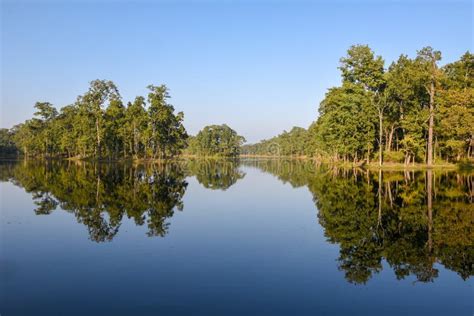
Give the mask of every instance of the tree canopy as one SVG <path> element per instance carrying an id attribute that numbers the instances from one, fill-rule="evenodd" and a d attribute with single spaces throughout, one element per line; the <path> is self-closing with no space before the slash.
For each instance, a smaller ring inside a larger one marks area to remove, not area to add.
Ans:
<path id="1" fill-rule="evenodd" d="M 188 153 L 200 156 L 211 156 L 234 157 L 239 155 L 241 146 L 245 142 L 245 138 L 237 134 L 237 132 L 225 124 L 221 125 L 212 125 L 204 127 L 196 136 L 191 138 L 189 141 Z"/>
<path id="2" fill-rule="evenodd" d="M 168 158 L 179 154 L 186 145 L 187 134 L 183 124 L 184 114 L 180 112 L 176 113 L 174 107 L 168 103 L 169 91 L 165 85 L 156 86 L 152 85 L 148 86 L 148 104 L 142 96 L 136 97 L 134 101 L 124 105 L 117 87 L 112 81 L 100 80 L 95 80 L 90 83 L 88 91 L 78 97 L 75 103 L 64 107 L 59 111 L 51 104 L 47 102 L 37 102 L 35 106 L 36 110 L 33 118 L 15 127 L 8 133 L 18 149 L 26 156 L 94 158 L 113 160 L 130 157 L 139 158 Z"/>
<path id="3" fill-rule="evenodd" d="M 272 138 L 257 143 L 243 146 L 245 139 L 226 124 L 205 126 L 196 136 L 189 138 L 183 124 L 184 114 L 176 111 L 169 101 L 169 89 L 164 85 L 148 85 L 149 92 L 146 98 L 138 95 L 133 102 L 123 103 L 118 87 L 110 80 L 93 80 L 88 90 L 77 98 L 76 102 L 57 110 L 50 102 L 36 102 L 34 117 L 8 130 L 1 130 L 0 155 L 23 153 L 26 156 L 89 158 L 115 160 L 125 158 L 139 158 L 164 159 L 177 156 L 185 150 L 188 155 L 232 157 L 242 154 L 249 155 L 308 157 L 333 162 L 369 163 L 373 161 L 410 164 L 418 163 L 457 162 L 465 159 L 472 161 L 474 145 L 474 55 L 467 51 L 459 60 L 440 66 L 442 54 L 431 47 L 425 47 L 419 50 L 414 58 L 403 55 L 386 67 L 384 59 L 376 54 L 368 45 L 352 45 L 340 60 L 341 85 L 329 88 L 324 98 L 320 103 L 316 120 L 307 128 L 295 127 Z"/>

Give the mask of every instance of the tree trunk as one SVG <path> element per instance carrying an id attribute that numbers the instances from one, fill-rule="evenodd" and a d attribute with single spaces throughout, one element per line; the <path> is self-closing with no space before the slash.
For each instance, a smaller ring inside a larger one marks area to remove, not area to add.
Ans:
<path id="1" fill-rule="evenodd" d="M 101 145 L 100 132 L 99 119 L 97 116 L 96 121 L 96 138 L 97 144 L 96 151 L 95 156 L 96 154 L 96 158 L 100 159 L 101 151 Z"/>
<path id="2" fill-rule="evenodd" d="M 383 113 L 380 109 L 379 112 L 379 167 L 381 167 L 383 162 L 383 152 L 382 140 L 383 136 Z"/>
<path id="3" fill-rule="evenodd" d="M 138 155 L 138 143 L 137 132 L 136 123 L 137 122 L 133 121 L 133 148 L 129 148 L 132 150 L 133 154 L 134 155 Z"/>
<path id="4" fill-rule="evenodd" d="M 387 143 L 387 148 L 386 146 L 387 151 L 391 151 L 393 139 L 393 137 L 395 129 L 394 125 L 392 124 L 388 138 Z"/>
<path id="5" fill-rule="evenodd" d="M 429 121 L 428 134 L 427 155 L 427 164 L 428 166 L 432 166 L 433 162 L 433 139 L 434 117 L 434 99 L 435 91 L 434 80 L 432 80 L 429 93 L 430 94 L 429 109 Z"/>

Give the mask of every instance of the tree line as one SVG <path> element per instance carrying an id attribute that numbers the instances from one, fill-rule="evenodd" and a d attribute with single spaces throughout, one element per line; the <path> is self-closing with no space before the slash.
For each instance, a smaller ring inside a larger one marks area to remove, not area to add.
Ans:
<path id="1" fill-rule="evenodd" d="M 181 151 L 186 145 L 187 134 L 183 124 L 184 116 L 182 112 L 175 113 L 174 107 L 168 103 L 169 94 L 168 89 L 165 85 L 156 86 L 152 85 L 148 86 L 149 91 L 147 99 L 139 95 L 125 106 L 116 85 L 112 81 L 102 80 L 95 80 L 90 83 L 88 91 L 77 97 L 76 103 L 63 107 L 59 112 L 50 102 L 37 102 L 34 106 L 36 110 L 34 117 L 12 128 L 10 132 L 13 141 L 19 150 L 27 157 L 39 156 L 46 157 L 69 157 L 107 159 L 117 159 L 122 157 L 149 158 L 161 158 L 172 157 Z"/>
<path id="2" fill-rule="evenodd" d="M 205 127 L 196 137 L 189 137 L 183 124 L 184 116 L 183 112 L 176 112 L 174 107 L 167 101 L 170 97 L 168 88 L 164 85 L 157 86 L 149 85 L 147 98 L 138 95 L 134 101 L 124 105 L 117 87 L 112 81 L 102 80 L 95 80 L 90 83 L 88 91 L 78 97 L 75 103 L 58 110 L 49 102 L 37 102 L 34 106 L 36 110 L 34 117 L 10 129 L 0 129 L 0 155 L 13 155 L 22 154 L 27 157 L 36 157 L 91 158 L 101 160 L 117 160 L 125 158 L 142 159 L 163 159 L 175 157 L 187 149 L 188 154 L 203 156 L 235 156 L 239 154 L 240 147 L 245 140 L 227 125 L 214 125 Z"/>
<path id="3" fill-rule="evenodd" d="M 441 53 L 429 47 L 422 48 L 413 59 L 403 54 L 387 68 L 381 56 L 377 56 L 367 45 L 356 45 L 349 48 L 346 56 L 340 59 L 342 85 L 329 89 L 319 107 L 319 115 L 315 122 L 307 129 L 296 127 L 275 137 L 256 144 L 243 146 L 242 153 L 259 155 L 304 156 L 337 162 L 369 162 L 374 159 L 381 165 L 384 161 L 409 164 L 417 162 L 431 165 L 435 162 L 454 161 L 472 158 L 474 146 L 474 55 L 467 52 L 456 61 L 440 67 Z"/>

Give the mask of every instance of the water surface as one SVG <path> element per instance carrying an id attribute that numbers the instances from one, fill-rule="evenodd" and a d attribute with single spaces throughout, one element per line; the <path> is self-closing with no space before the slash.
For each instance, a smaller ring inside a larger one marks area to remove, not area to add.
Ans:
<path id="1" fill-rule="evenodd" d="M 468 173 L 437 171 L 397 172 L 369 172 L 365 170 L 343 170 L 294 161 L 272 160 L 244 160 L 239 162 L 219 161 L 186 161 L 149 165 L 113 164 L 6 162 L 0 163 L 1 220 L 0 269 L 0 315 L 361 315 L 473 315 L 474 235 L 474 176 Z"/>

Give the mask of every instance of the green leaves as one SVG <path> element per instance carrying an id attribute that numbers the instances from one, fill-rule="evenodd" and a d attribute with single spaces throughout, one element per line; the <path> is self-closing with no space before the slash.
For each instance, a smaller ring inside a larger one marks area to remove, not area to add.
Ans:
<path id="1" fill-rule="evenodd" d="M 189 141 L 189 153 L 192 154 L 202 156 L 218 156 L 231 157 L 239 155 L 241 146 L 245 142 L 245 138 L 237 134 L 238 133 L 225 124 L 221 125 L 213 125 L 204 127 L 196 136 Z"/>
<path id="2" fill-rule="evenodd" d="M 164 158 L 176 155 L 178 153 L 186 146 L 186 140 L 188 136 L 182 123 L 184 119 L 184 114 L 181 112 L 174 114 L 174 107 L 166 101 L 169 97 L 168 88 L 164 85 L 157 86 L 149 85 L 148 88 L 150 92 L 148 95 L 149 107 L 148 111 L 149 115 L 149 121 L 147 134 L 148 136 L 148 141 L 151 147 L 150 152 L 153 158 L 157 157 Z"/>
<path id="3" fill-rule="evenodd" d="M 341 58 L 342 86 L 329 88 L 318 109 L 319 116 L 306 132 L 298 134 L 284 132 L 278 136 L 244 148 L 245 153 L 261 155 L 275 155 L 275 151 L 268 149 L 278 146 L 277 156 L 312 156 L 322 160 L 338 161 L 343 160 L 356 162 L 362 159 L 370 160 L 375 150 L 379 151 L 380 158 L 384 152 L 400 151 L 404 153 L 404 163 L 428 161 L 429 152 L 426 148 L 434 144 L 437 159 L 441 158 L 453 161 L 471 157 L 474 150 L 474 65 L 474 55 L 468 52 L 463 55 L 460 60 L 439 68 L 438 63 L 442 54 L 429 46 L 418 51 L 415 60 L 403 54 L 385 70 L 383 59 L 375 54 L 367 45 L 355 45 L 350 47 L 345 57 Z"/>
<path id="4" fill-rule="evenodd" d="M 150 92 L 148 96 L 149 106 L 147 110 L 145 98 L 140 96 L 126 108 L 123 104 L 117 87 L 112 81 L 102 80 L 95 80 L 90 83 L 88 91 L 77 98 L 76 103 L 63 108 L 59 113 L 49 102 L 39 102 L 35 104 L 37 118 L 29 120 L 15 128 L 13 138 L 17 146 L 24 154 L 32 156 L 70 157 L 115 160 L 128 157 L 141 158 L 164 158 L 171 157 L 179 153 L 185 147 L 187 135 L 183 124 L 184 114 L 180 112 L 175 115 L 173 106 L 167 103 L 169 96 L 168 90 L 165 85 L 155 86 L 149 85 Z"/>
<path id="5" fill-rule="evenodd" d="M 362 85 L 366 90 L 373 91 L 377 91 L 381 90 L 385 82 L 384 77 L 384 61 L 381 56 L 375 56 L 373 51 L 366 45 L 352 45 L 347 52 L 347 56 L 340 59 L 340 64 L 339 69 L 341 70 L 343 82 L 353 83 Z"/>

